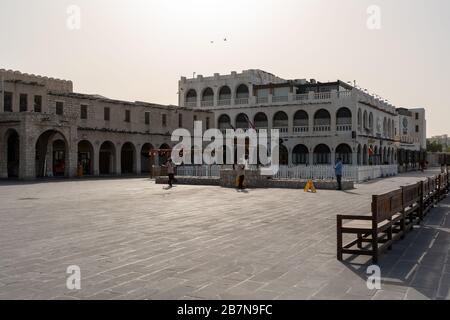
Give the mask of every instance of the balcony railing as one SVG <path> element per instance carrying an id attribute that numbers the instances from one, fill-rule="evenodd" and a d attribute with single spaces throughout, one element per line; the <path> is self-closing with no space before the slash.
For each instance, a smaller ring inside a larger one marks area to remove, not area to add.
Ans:
<path id="1" fill-rule="evenodd" d="M 288 127 L 276 127 L 272 128 L 275 130 L 279 130 L 279 133 L 282 134 L 287 134 L 288 132 Z"/>
<path id="2" fill-rule="evenodd" d="M 352 131 L 352 125 L 350 124 L 338 124 L 336 128 L 337 131 L 342 131 L 340 132 L 347 131 Z"/>
<path id="3" fill-rule="evenodd" d="M 307 101 L 309 99 L 309 95 L 307 94 L 299 94 L 295 95 L 295 100 L 298 101 Z"/>
<path id="4" fill-rule="evenodd" d="M 288 102 L 288 96 L 273 96 L 272 101 L 273 103 Z"/>
<path id="5" fill-rule="evenodd" d="M 249 98 L 236 98 L 235 100 L 235 104 L 238 105 L 244 105 L 249 104 Z"/>
<path id="6" fill-rule="evenodd" d="M 204 101 L 201 101 L 201 106 L 204 107 L 210 107 L 214 106 L 214 101 L 212 100 L 208 100 Z"/>
<path id="7" fill-rule="evenodd" d="M 331 131 L 331 125 L 314 125 L 313 130 L 315 132 L 327 132 Z"/>
<path id="8" fill-rule="evenodd" d="M 226 106 L 231 105 L 231 99 L 225 99 L 221 100 L 218 100 L 218 106 Z"/>
<path id="9" fill-rule="evenodd" d="M 302 133 L 309 132 L 309 126 L 295 126 L 297 127 L 293 127 L 294 134 L 295 133 Z"/>
<path id="10" fill-rule="evenodd" d="M 257 103 L 260 104 L 264 103 L 268 103 L 268 97 L 257 97 Z"/>
<path id="11" fill-rule="evenodd" d="M 266 97 L 255 97 L 255 100 L 251 100 L 250 97 L 244 98 L 234 98 L 234 105 L 246 105 L 256 102 L 256 104 L 268 104 L 269 102 L 274 103 L 307 103 L 315 101 L 319 101 L 330 100 L 333 98 L 342 99 L 347 99 L 352 96 L 352 91 L 342 91 L 338 92 L 333 92 L 309 93 L 299 94 L 284 96 L 272 96 L 272 98 Z M 204 100 L 200 102 L 200 105 L 204 107 L 211 107 L 215 105 L 220 106 L 227 106 L 233 104 L 233 99 L 220 99 L 216 103 L 212 100 Z M 197 102 L 188 101 L 184 104 L 189 107 L 193 107 L 197 106 Z"/>
<path id="12" fill-rule="evenodd" d="M 331 93 L 329 92 L 324 92 L 320 93 L 315 93 L 314 98 L 317 100 L 324 100 L 331 99 Z"/>

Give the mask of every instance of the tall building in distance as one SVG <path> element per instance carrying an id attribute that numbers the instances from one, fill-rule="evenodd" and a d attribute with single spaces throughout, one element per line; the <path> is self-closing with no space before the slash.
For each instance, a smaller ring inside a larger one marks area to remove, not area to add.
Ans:
<path id="1" fill-rule="evenodd" d="M 246 129 L 253 125 L 257 129 L 279 129 L 283 144 L 280 149 L 280 163 L 286 165 L 332 165 L 337 157 L 341 158 L 348 165 L 362 165 L 403 164 L 406 168 L 416 166 L 419 161 L 424 160 L 426 147 L 426 130 L 425 109 L 411 109 L 399 108 L 352 85 L 343 81 L 325 82 L 303 79 L 286 80 L 261 70 L 246 70 L 241 73 L 233 72 L 227 75 L 215 74 L 211 77 L 198 76 L 189 80 L 183 76 L 179 82 L 180 106 L 214 112 L 216 125 L 219 129 L 238 128 Z"/>

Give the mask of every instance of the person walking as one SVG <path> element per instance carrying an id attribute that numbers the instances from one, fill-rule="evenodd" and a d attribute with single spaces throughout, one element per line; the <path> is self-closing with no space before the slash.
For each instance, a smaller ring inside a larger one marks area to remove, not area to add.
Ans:
<path id="1" fill-rule="evenodd" d="M 244 189 L 243 185 L 245 178 L 245 164 L 238 164 L 237 167 L 238 186 L 238 190 L 242 190 Z"/>
<path id="2" fill-rule="evenodd" d="M 172 160 L 173 159 L 169 158 L 165 166 L 167 169 L 168 179 L 169 187 L 171 188 L 173 187 L 173 183 L 175 172 L 175 165 Z"/>
<path id="3" fill-rule="evenodd" d="M 336 160 L 335 169 L 335 173 L 338 185 L 338 190 L 342 190 L 342 178 L 343 164 L 341 158 L 339 158 Z"/>

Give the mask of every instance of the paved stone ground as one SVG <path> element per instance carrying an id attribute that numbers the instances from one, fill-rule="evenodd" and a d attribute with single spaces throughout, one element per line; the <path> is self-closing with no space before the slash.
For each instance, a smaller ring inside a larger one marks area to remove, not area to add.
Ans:
<path id="1" fill-rule="evenodd" d="M 179 186 L 167 191 L 147 179 L 125 179 L 41 182 L 28 184 L 22 183 L 0 182 L 0 299 L 450 299 L 450 197 L 431 213 L 424 224 L 394 246 L 393 251 L 382 257 L 380 264 L 383 277 L 382 290 L 368 290 L 366 286 L 367 258 L 360 257 L 343 264 L 335 259 L 336 213 L 369 213 L 371 194 L 390 190 L 417 180 L 420 174 L 409 174 L 359 185 L 352 192 L 320 191 L 316 194 L 307 194 L 300 190 L 260 189 L 239 193 L 234 190 L 200 186 Z M 81 269 L 81 291 L 66 290 L 66 267 L 77 264 Z"/>

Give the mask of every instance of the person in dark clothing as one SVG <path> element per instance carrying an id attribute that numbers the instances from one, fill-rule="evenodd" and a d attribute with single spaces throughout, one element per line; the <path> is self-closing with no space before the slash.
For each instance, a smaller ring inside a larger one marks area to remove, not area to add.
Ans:
<path id="1" fill-rule="evenodd" d="M 172 188 L 173 186 L 174 177 L 175 171 L 175 166 L 172 160 L 173 159 L 168 159 L 168 160 L 165 166 L 167 167 L 168 179 L 169 179 L 168 184 L 169 182 L 169 187 Z"/>
<path id="2" fill-rule="evenodd" d="M 339 157 L 336 161 L 335 168 L 335 172 L 337 180 L 338 186 L 338 190 L 342 190 L 342 176 L 343 166 L 342 161 Z"/>

